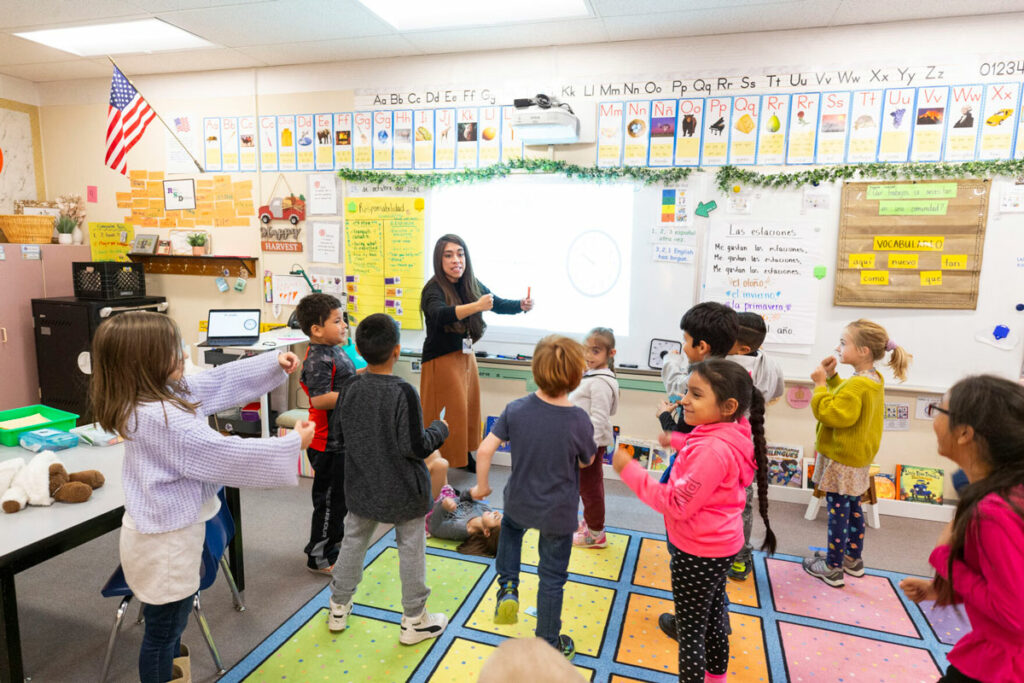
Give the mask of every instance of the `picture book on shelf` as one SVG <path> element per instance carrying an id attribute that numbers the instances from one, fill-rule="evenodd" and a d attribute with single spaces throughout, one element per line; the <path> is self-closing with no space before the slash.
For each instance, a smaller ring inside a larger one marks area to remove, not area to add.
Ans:
<path id="1" fill-rule="evenodd" d="M 768 484 L 797 488 L 801 488 L 803 484 L 802 458 L 803 450 L 801 446 L 790 446 L 778 444 L 767 444 Z"/>
<path id="2" fill-rule="evenodd" d="M 803 459 L 803 484 L 804 488 L 812 489 L 814 488 L 813 477 L 815 466 L 815 457 L 808 457 Z"/>
<path id="3" fill-rule="evenodd" d="M 654 445 L 651 450 L 649 470 L 655 472 L 661 472 L 667 469 L 669 461 L 672 455 L 672 450 L 669 448 L 664 448 L 659 445 Z"/>
<path id="4" fill-rule="evenodd" d="M 486 424 L 484 433 L 484 437 L 491 432 L 498 418 L 497 416 L 486 416 Z M 498 446 L 497 452 L 508 453 L 511 451 L 510 442 L 503 442 Z"/>
<path id="5" fill-rule="evenodd" d="M 656 443 L 645 440 L 635 439 L 619 436 L 617 449 L 625 449 L 634 460 L 638 461 L 644 469 L 648 469 L 651 461 L 651 453 Z"/>
<path id="6" fill-rule="evenodd" d="M 897 492 L 895 475 L 886 473 L 876 473 L 874 477 L 875 492 L 878 499 L 897 499 Z"/>
<path id="7" fill-rule="evenodd" d="M 944 471 L 940 468 L 924 467 L 908 465 L 896 465 L 896 477 L 900 500 L 938 504 L 942 504 L 943 500 Z"/>

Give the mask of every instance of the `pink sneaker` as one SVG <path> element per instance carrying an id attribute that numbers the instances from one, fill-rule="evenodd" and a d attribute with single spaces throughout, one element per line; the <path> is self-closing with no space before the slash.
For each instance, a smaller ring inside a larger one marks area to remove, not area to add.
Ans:
<path id="1" fill-rule="evenodd" d="M 573 545 L 578 547 L 596 549 L 606 548 L 607 544 L 605 531 L 595 532 L 588 530 L 582 533 L 577 532 L 573 538 Z"/>

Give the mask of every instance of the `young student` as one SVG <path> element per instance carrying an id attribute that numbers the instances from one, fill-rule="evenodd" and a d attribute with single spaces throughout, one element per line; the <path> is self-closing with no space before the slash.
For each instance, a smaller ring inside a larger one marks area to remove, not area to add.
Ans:
<path id="1" fill-rule="evenodd" d="M 584 354 L 587 368 L 578 387 L 569 396 L 570 402 L 586 411 L 594 427 L 594 438 L 598 448 L 592 463 L 580 471 L 580 495 L 583 505 L 583 518 L 573 538 L 573 546 L 598 549 L 606 547 L 603 473 L 604 455 L 613 444 L 614 438 L 610 416 L 617 412 L 619 392 L 618 384 L 613 371 L 615 350 L 615 339 L 613 331 L 607 328 L 597 327 L 589 332 L 584 344 Z"/>
<path id="2" fill-rule="evenodd" d="M 450 486 L 445 484 L 427 516 L 427 530 L 430 536 L 447 540 L 462 541 L 455 551 L 465 554 L 492 557 L 496 556 L 500 535 L 502 513 L 495 511 L 489 506 L 472 498 L 469 491 L 463 491 L 460 495 Z"/>
<path id="3" fill-rule="evenodd" d="M 292 433 L 280 438 L 250 439 L 223 436 L 209 426 L 207 416 L 258 398 L 285 380 L 299 365 L 294 353 L 265 353 L 182 378 L 184 362 L 179 329 L 167 315 L 149 312 L 127 312 L 108 319 L 98 328 L 92 344 L 92 378 L 90 393 L 95 418 L 105 430 L 117 432 L 126 438 L 123 471 L 125 506 L 120 538 L 120 559 L 126 582 L 143 605 L 145 628 L 139 655 L 139 679 L 144 683 L 164 683 L 172 678 L 172 660 L 180 655 L 180 642 L 200 581 L 199 569 L 206 524 L 219 510 L 217 492 L 223 485 L 265 487 L 296 485 L 296 457 L 313 439 L 314 425 L 300 420 Z"/>
<path id="4" fill-rule="evenodd" d="M 519 598 L 518 593 L 522 538 L 527 528 L 539 529 L 539 553 L 536 634 L 571 660 L 576 653 L 572 637 L 560 633 L 563 592 L 577 519 L 579 492 L 579 470 L 592 462 L 596 449 L 593 426 L 587 414 L 569 401 L 568 394 L 579 385 L 583 374 L 584 354 L 582 344 L 563 336 L 551 335 L 540 340 L 533 352 L 532 373 L 539 390 L 508 404 L 477 451 L 477 483 L 470 492 L 474 499 L 482 499 L 490 493 L 488 478 L 492 457 L 501 442 L 511 440 L 515 445 L 512 454 L 511 474 L 504 490 L 504 512 L 496 563 L 498 582 L 495 623 L 509 624 L 518 621 Z"/>
<path id="5" fill-rule="evenodd" d="M 899 585 L 911 601 L 936 600 L 936 605 L 964 604 L 972 630 L 961 638 L 946 657 L 950 664 L 940 683 L 1024 681 L 1024 595 L 1019 586 L 1024 570 L 1024 387 L 1007 379 L 986 375 L 966 378 L 956 383 L 938 405 L 929 406 L 940 454 L 964 469 L 970 482 L 961 494 L 954 518 L 944 529 L 929 559 L 937 575 L 931 580 L 908 576 Z"/>
<path id="6" fill-rule="evenodd" d="M 725 681 L 729 657 L 729 620 L 725 587 L 726 575 L 744 540 L 742 516 L 746 488 L 756 477 L 760 512 L 767 531 L 762 549 L 774 553 L 776 542 L 768 520 L 766 445 L 763 428 L 764 400 L 746 371 L 737 364 L 716 358 L 692 366 L 687 392 L 681 401 L 685 420 L 695 428 L 690 433 L 664 432 L 658 440 L 679 450 L 669 483 L 657 483 L 624 451 L 617 451 L 612 464 L 623 480 L 645 503 L 664 515 L 671 557 L 671 574 L 679 648 L 679 682 Z"/>
<path id="7" fill-rule="evenodd" d="M 891 351 L 889 366 L 898 380 L 903 381 L 912 356 L 892 340 L 879 324 L 860 318 L 844 327 L 835 355 L 823 359 L 810 376 L 815 386 L 811 400 L 812 411 L 817 421 L 816 454 L 814 482 L 818 489 L 825 492 L 828 509 L 827 556 L 816 555 L 803 560 L 804 571 L 833 587 L 843 588 L 844 572 L 858 578 L 865 573 L 862 559 L 865 525 L 859 500 L 870 484 L 869 471 L 881 441 L 884 411 L 884 381 L 873 365 Z M 848 379 L 842 381 L 835 369 L 839 362 L 852 366 L 855 373 Z"/>
<path id="8" fill-rule="evenodd" d="M 398 549 L 403 611 L 399 642 L 408 645 L 441 635 L 448 623 L 445 614 L 427 612 L 425 607 L 430 591 L 425 584 L 425 546 L 424 517 L 431 506 L 429 476 L 424 462 L 441 444 L 448 435 L 447 423 L 437 419 L 424 430 L 419 397 L 413 386 L 391 373 L 401 351 L 398 324 L 385 314 L 372 314 L 361 321 L 355 334 L 358 351 L 368 362 L 367 372 L 349 378 L 339 389 L 338 405 L 332 417 L 340 454 L 345 458 L 345 491 L 348 508 L 341 550 L 333 570 L 328 625 L 331 632 L 345 631 L 353 603 L 353 596 L 362 577 L 362 566 L 368 546 L 379 523 L 394 524 Z"/>
<path id="9" fill-rule="evenodd" d="M 330 294 L 312 293 L 300 300 L 296 308 L 296 316 L 302 330 L 310 338 L 300 377 L 300 384 L 308 396 L 310 420 L 316 424 L 316 434 L 307 454 L 314 473 L 311 495 L 313 506 L 309 541 L 303 550 L 307 555 L 307 568 L 313 572 L 329 575 L 336 560 L 343 535 L 346 510 L 344 487 L 344 464 L 332 446 L 331 416 L 338 399 L 337 387 L 356 372 L 353 362 L 341 347 L 348 331 L 341 302 Z"/>
<path id="10" fill-rule="evenodd" d="M 739 364 L 746 369 L 751 376 L 755 387 L 761 392 L 767 405 L 781 397 L 785 391 L 783 371 L 780 366 L 760 349 L 767 333 L 767 327 L 762 316 L 753 312 L 743 312 L 738 314 L 739 325 L 736 341 L 729 353 L 728 359 Z M 731 580 L 745 581 L 752 571 L 752 555 L 753 549 L 751 545 L 753 485 L 746 489 L 746 502 L 743 513 L 744 546 L 735 559 L 728 576 Z"/>

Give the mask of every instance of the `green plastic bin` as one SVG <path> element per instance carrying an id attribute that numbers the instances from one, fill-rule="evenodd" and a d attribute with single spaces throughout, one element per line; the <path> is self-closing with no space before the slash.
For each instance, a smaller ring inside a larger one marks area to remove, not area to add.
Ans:
<path id="1" fill-rule="evenodd" d="M 38 413 L 47 418 L 47 422 L 14 429 L 6 429 L 0 428 L 0 445 L 15 447 L 19 445 L 18 438 L 21 433 L 43 428 L 50 428 L 64 431 L 68 431 L 74 427 L 79 415 L 43 405 L 38 404 L 4 411 L 0 411 L 0 422 L 32 415 Z"/>

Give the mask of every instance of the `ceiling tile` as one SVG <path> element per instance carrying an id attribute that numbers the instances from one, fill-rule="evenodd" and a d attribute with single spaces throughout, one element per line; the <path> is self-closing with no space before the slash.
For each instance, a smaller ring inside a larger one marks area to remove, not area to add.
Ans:
<path id="1" fill-rule="evenodd" d="M 410 43 L 426 53 L 440 53 L 488 50 L 598 42 L 605 41 L 609 38 L 600 19 L 590 19 L 507 25 L 496 27 L 480 27 L 406 33 L 402 34 Z"/>
<path id="2" fill-rule="evenodd" d="M 786 11 L 781 11 L 781 6 L 771 6 L 765 11 L 754 12 L 747 7 L 730 7 L 707 10 L 664 12 L 648 16 L 622 16 L 603 19 L 610 41 L 681 37 L 715 34 L 733 34 L 737 33 L 827 26 L 833 13 L 833 3 L 814 0 L 801 0 L 800 2 L 788 3 Z"/>
<path id="3" fill-rule="evenodd" d="M 54 0 L 3 0 L 3 10 L 0 14 L 0 29 L 22 28 L 46 26 L 56 28 L 65 25 L 72 25 L 84 23 L 104 23 L 108 20 L 122 20 L 141 17 L 145 14 L 130 2 L 123 0 L 90 0 L 84 1 Z"/>
<path id="4" fill-rule="evenodd" d="M 116 57 L 117 64 L 128 76 L 147 74 L 200 71 L 207 71 L 264 66 L 268 63 L 228 48 L 211 49 L 174 52 L 165 52 L 142 55 L 124 55 Z"/>
<path id="5" fill-rule="evenodd" d="M 168 12 L 191 9 L 207 8 L 223 6 L 249 5 L 266 2 L 270 2 L 274 0 L 127 0 L 140 9 L 152 13 Z"/>
<path id="6" fill-rule="evenodd" d="M 416 55 L 421 54 L 419 50 L 399 35 L 294 43 L 241 47 L 236 51 L 262 61 L 269 65 L 280 65 L 340 61 Z"/>
<path id="7" fill-rule="evenodd" d="M 110 76 L 111 70 L 109 63 L 104 64 L 83 59 L 74 61 L 4 66 L 0 66 L 0 73 L 35 82 L 66 80 L 72 80 Z"/>
<path id="8" fill-rule="evenodd" d="M 599 17 L 630 16 L 648 16 L 656 13 L 669 12 L 711 12 L 728 7 L 747 7 L 761 12 L 761 8 L 756 6 L 777 4 L 782 5 L 792 4 L 801 0 L 590 0 L 591 5 Z M 839 0 L 822 0 L 822 4 L 835 5 Z"/>
<path id="9" fill-rule="evenodd" d="M 831 25 L 842 25 L 875 23 L 957 16 L 971 16 L 1000 13 L 1019 12 L 1024 8 L 1020 0 L 973 0 L 969 2 L 947 2 L 937 3 L 933 0 L 902 0 L 896 3 L 889 0 L 842 0 L 832 20 Z"/>
<path id="10" fill-rule="evenodd" d="M 76 55 L 8 34 L 0 32 L 0 65 L 9 65 L 64 61 L 75 59 Z"/>

